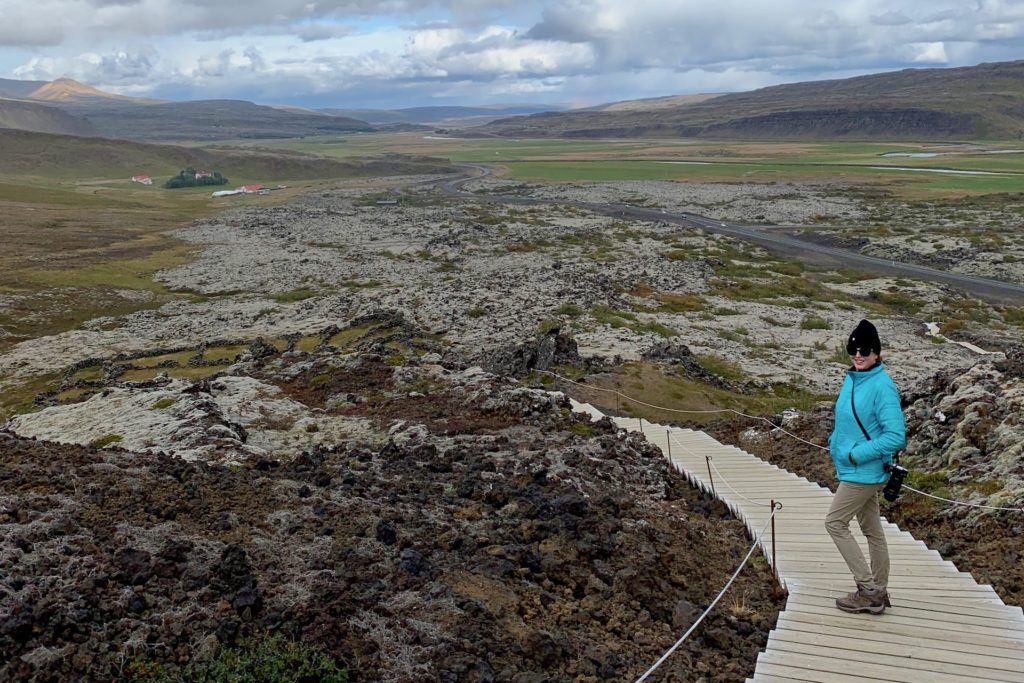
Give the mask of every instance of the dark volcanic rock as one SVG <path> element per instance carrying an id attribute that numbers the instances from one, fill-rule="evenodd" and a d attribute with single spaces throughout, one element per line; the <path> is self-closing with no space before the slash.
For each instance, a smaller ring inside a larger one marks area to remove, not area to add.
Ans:
<path id="1" fill-rule="evenodd" d="M 701 515 L 707 499 L 689 486 L 644 439 L 600 424 L 583 431 L 563 400 L 477 371 L 440 373 L 429 396 L 395 390 L 396 376 L 417 379 L 408 367 L 392 368 L 378 359 L 355 358 L 335 376 L 308 359 L 297 359 L 311 378 L 326 374 L 325 391 L 357 385 L 368 401 L 344 409 L 386 427 L 401 421 L 386 443 L 329 444 L 297 454 L 293 461 L 227 468 L 151 455 L 0 438 L 0 663 L 1 680 L 114 680 L 125 677 L 124 662 L 167 667 L 171 678 L 185 675 L 183 665 L 211 658 L 218 648 L 273 632 L 318 648 L 349 667 L 352 680 L 633 680 L 677 637 L 672 606 L 706 604 L 724 584 L 748 543 L 743 525 L 724 514 Z M 748 676 L 777 611 L 766 570 L 750 569 L 735 585 L 757 616 L 746 623 L 712 614 L 707 621 L 715 642 L 692 638 L 665 667 L 674 680 L 694 680 L 720 670 L 723 682 Z M 575 350 L 553 334 L 533 351 L 550 360 Z M 286 392 L 316 397 L 305 374 L 279 383 Z M 276 358 L 258 369 L 265 374 L 289 360 Z M 173 521 L 156 512 L 174 510 Z"/>
<path id="2" fill-rule="evenodd" d="M 521 376 L 527 374 L 532 370 L 546 370 L 555 365 L 578 365 L 582 363 L 576 341 L 569 335 L 556 328 L 534 339 L 502 350 L 483 360 L 482 364 L 485 369 L 494 374 L 504 376 Z"/>

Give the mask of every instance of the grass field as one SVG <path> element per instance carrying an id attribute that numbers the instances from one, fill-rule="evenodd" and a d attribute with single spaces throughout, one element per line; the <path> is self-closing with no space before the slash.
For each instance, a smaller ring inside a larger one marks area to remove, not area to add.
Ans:
<path id="1" fill-rule="evenodd" d="M 236 146 L 259 146 L 345 158 L 390 152 L 398 152 L 443 157 L 452 161 L 494 164 L 501 173 L 516 180 L 550 182 L 641 180 L 667 180 L 711 182 L 838 181 L 882 186 L 901 196 L 910 198 L 947 197 L 1024 191 L 1024 153 L 994 154 L 985 151 L 1024 149 L 1018 142 L 990 143 L 980 146 L 871 142 L 768 142 L 685 140 L 536 140 L 448 138 L 420 133 L 372 134 L 276 141 L 235 141 Z M 971 175 L 897 170 L 897 168 L 985 171 L 1002 175 Z M 886 153 L 938 153 L 932 157 L 885 157 Z"/>
<path id="2" fill-rule="evenodd" d="M 212 215 L 229 206 L 245 204 L 279 204 L 321 181 L 284 182 L 290 187 L 267 196 L 246 195 L 213 200 L 208 187 L 170 191 L 100 178 L 73 180 L 49 177 L 0 176 L 0 234 L 5 248 L 0 251 L 0 327 L 7 335 L 0 338 L 0 350 L 22 340 L 75 328 L 88 319 L 106 315 L 117 315 L 155 306 L 186 294 L 172 293 L 152 278 L 157 271 L 185 263 L 192 257 L 192 247 L 169 237 L 167 233 L 197 218 Z"/>

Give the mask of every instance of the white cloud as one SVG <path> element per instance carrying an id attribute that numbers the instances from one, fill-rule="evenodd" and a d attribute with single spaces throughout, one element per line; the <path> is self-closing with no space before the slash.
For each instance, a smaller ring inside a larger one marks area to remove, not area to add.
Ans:
<path id="1" fill-rule="evenodd" d="M 911 46 L 917 53 L 911 59 L 916 63 L 945 64 L 948 60 L 944 43 L 940 42 L 935 42 L 931 43 L 924 43 Z"/>
<path id="2" fill-rule="evenodd" d="M 277 0 L 35 0 L 0 0 L 0 64 L 19 64 L 9 75 L 42 79 L 68 75 L 100 87 L 186 96 L 218 96 L 222 93 L 264 101 L 284 96 L 300 102 L 303 93 L 350 98 L 365 92 L 367 99 L 463 97 L 534 93 L 553 99 L 616 99 L 683 92 L 737 90 L 770 83 L 831 77 L 918 65 L 956 65 L 1018 57 L 1024 44 L 1024 2 L 1009 0 L 776 0 L 772 3 L 750 0 L 636 2 L 632 0 Z"/>

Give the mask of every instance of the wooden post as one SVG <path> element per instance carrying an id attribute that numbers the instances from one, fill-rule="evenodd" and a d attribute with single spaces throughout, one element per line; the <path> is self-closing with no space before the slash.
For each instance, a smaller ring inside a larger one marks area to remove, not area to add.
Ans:
<path id="1" fill-rule="evenodd" d="M 667 457 L 670 463 L 672 462 L 671 443 L 670 430 L 666 428 Z"/>
<path id="2" fill-rule="evenodd" d="M 643 425 L 643 420 L 642 416 L 640 417 L 639 418 L 639 427 L 641 434 L 644 434 Z"/>
<path id="3" fill-rule="evenodd" d="M 772 498 L 770 511 L 771 517 L 771 526 L 772 566 L 773 582 L 772 593 L 774 598 L 777 598 L 779 594 L 779 585 L 776 554 L 776 543 L 775 520 L 776 502 Z"/>
<path id="4" fill-rule="evenodd" d="M 706 455 L 706 462 L 709 476 L 709 480 L 711 487 L 713 496 L 717 499 L 717 496 L 714 485 L 711 465 L 710 460 L 710 456 Z"/>

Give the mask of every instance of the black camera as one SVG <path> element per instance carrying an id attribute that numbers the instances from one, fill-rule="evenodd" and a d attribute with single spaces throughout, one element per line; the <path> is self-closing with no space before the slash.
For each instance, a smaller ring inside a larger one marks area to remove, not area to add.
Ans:
<path id="1" fill-rule="evenodd" d="M 895 501 L 899 496 L 903 482 L 909 471 L 905 468 L 895 463 L 890 465 L 886 463 L 885 470 L 891 475 L 883 491 L 883 495 L 885 499 L 891 502 Z"/>

